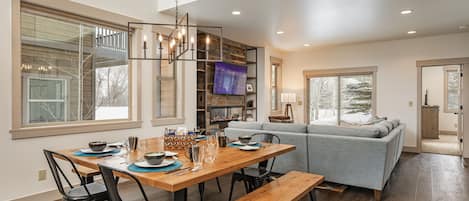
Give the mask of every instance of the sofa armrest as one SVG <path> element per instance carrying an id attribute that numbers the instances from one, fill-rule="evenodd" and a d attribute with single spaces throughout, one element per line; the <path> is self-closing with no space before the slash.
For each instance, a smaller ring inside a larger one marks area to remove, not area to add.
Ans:
<path id="1" fill-rule="evenodd" d="M 389 164 L 390 152 L 394 154 L 392 146 L 393 140 L 398 139 L 398 132 L 394 132 L 383 138 L 366 138 L 360 137 L 340 136 L 313 134 L 308 134 L 308 143 L 309 171 L 316 174 L 324 175 L 326 180 L 338 183 L 368 188 L 378 190 L 382 190 L 386 179 L 385 174 L 388 168 L 393 168 L 393 164 Z"/>

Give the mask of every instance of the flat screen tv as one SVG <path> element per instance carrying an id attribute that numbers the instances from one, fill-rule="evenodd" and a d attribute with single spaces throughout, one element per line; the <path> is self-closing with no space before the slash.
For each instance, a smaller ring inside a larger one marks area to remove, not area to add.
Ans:
<path id="1" fill-rule="evenodd" d="M 221 62 L 217 62 L 215 65 L 213 92 L 214 94 L 233 95 L 245 95 L 246 91 L 247 70 L 247 66 L 242 66 L 231 64 Z"/>

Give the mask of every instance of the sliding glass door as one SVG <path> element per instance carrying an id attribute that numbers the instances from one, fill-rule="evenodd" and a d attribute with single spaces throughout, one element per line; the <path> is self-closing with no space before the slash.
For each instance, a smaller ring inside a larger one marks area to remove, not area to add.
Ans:
<path id="1" fill-rule="evenodd" d="M 335 125 L 356 124 L 367 123 L 373 116 L 373 73 L 366 73 L 364 74 L 338 75 L 331 76 L 315 77 L 308 78 L 309 100 L 309 123 L 312 124 Z"/>
<path id="2" fill-rule="evenodd" d="M 318 124 L 335 125 L 337 124 L 339 115 L 338 110 L 338 106 L 339 94 L 338 88 L 339 84 L 338 77 L 317 77 L 309 79 L 310 99 L 310 123 Z"/>

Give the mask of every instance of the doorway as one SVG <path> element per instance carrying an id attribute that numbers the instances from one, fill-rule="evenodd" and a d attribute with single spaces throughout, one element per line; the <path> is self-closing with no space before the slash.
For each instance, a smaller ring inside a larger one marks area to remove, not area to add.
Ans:
<path id="1" fill-rule="evenodd" d="M 422 93 L 421 120 L 421 152 L 461 156 L 461 152 L 458 132 L 460 124 L 459 122 L 460 116 L 460 83 L 462 65 L 444 65 L 442 66 L 431 66 L 422 68 L 422 84 L 421 89 Z"/>
<path id="2" fill-rule="evenodd" d="M 469 110 L 463 106 L 469 107 L 469 93 L 467 93 L 469 86 L 469 81 L 464 82 L 465 76 L 469 75 L 469 57 L 467 58 L 442 59 L 417 61 L 417 82 L 418 86 L 417 105 L 417 132 L 418 130 L 416 152 L 425 152 L 463 156 L 469 155 L 469 149 L 465 150 L 464 147 L 469 147 L 469 143 L 463 141 L 465 137 L 469 138 L 469 129 L 464 129 L 469 127 L 469 118 L 464 118 L 464 113 L 469 114 Z"/>

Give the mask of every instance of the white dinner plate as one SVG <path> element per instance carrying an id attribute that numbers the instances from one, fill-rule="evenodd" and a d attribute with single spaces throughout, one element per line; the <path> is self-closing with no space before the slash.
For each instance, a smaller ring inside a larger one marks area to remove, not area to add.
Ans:
<path id="1" fill-rule="evenodd" d="M 179 154 L 177 152 L 165 151 L 165 156 L 168 157 L 176 156 Z"/>
<path id="2" fill-rule="evenodd" d="M 114 142 L 116 143 L 112 143 L 108 144 L 108 147 L 123 147 L 124 145 L 124 143 L 122 142 Z"/>
<path id="3" fill-rule="evenodd" d="M 144 168 L 156 168 L 165 167 L 173 164 L 177 161 L 173 160 L 164 159 L 162 163 L 158 165 L 153 165 L 149 164 L 146 160 L 139 161 L 134 163 L 136 166 Z"/>
<path id="4" fill-rule="evenodd" d="M 260 149 L 260 147 L 255 146 L 251 146 L 247 145 L 245 146 L 239 147 L 240 150 L 248 151 L 252 151 Z"/>
<path id="5" fill-rule="evenodd" d="M 237 145 L 243 145 L 241 146 L 246 145 L 246 144 L 244 144 L 239 141 L 236 141 L 231 143 Z M 252 141 L 248 143 L 248 145 L 255 145 L 258 143 L 256 141 Z"/>
<path id="6" fill-rule="evenodd" d="M 89 148 L 80 149 L 80 152 L 84 153 L 93 154 L 98 154 L 107 153 L 111 152 L 115 150 L 115 148 L 106 147 L 104 150 L 100 151 L 94 151 Z"/>

